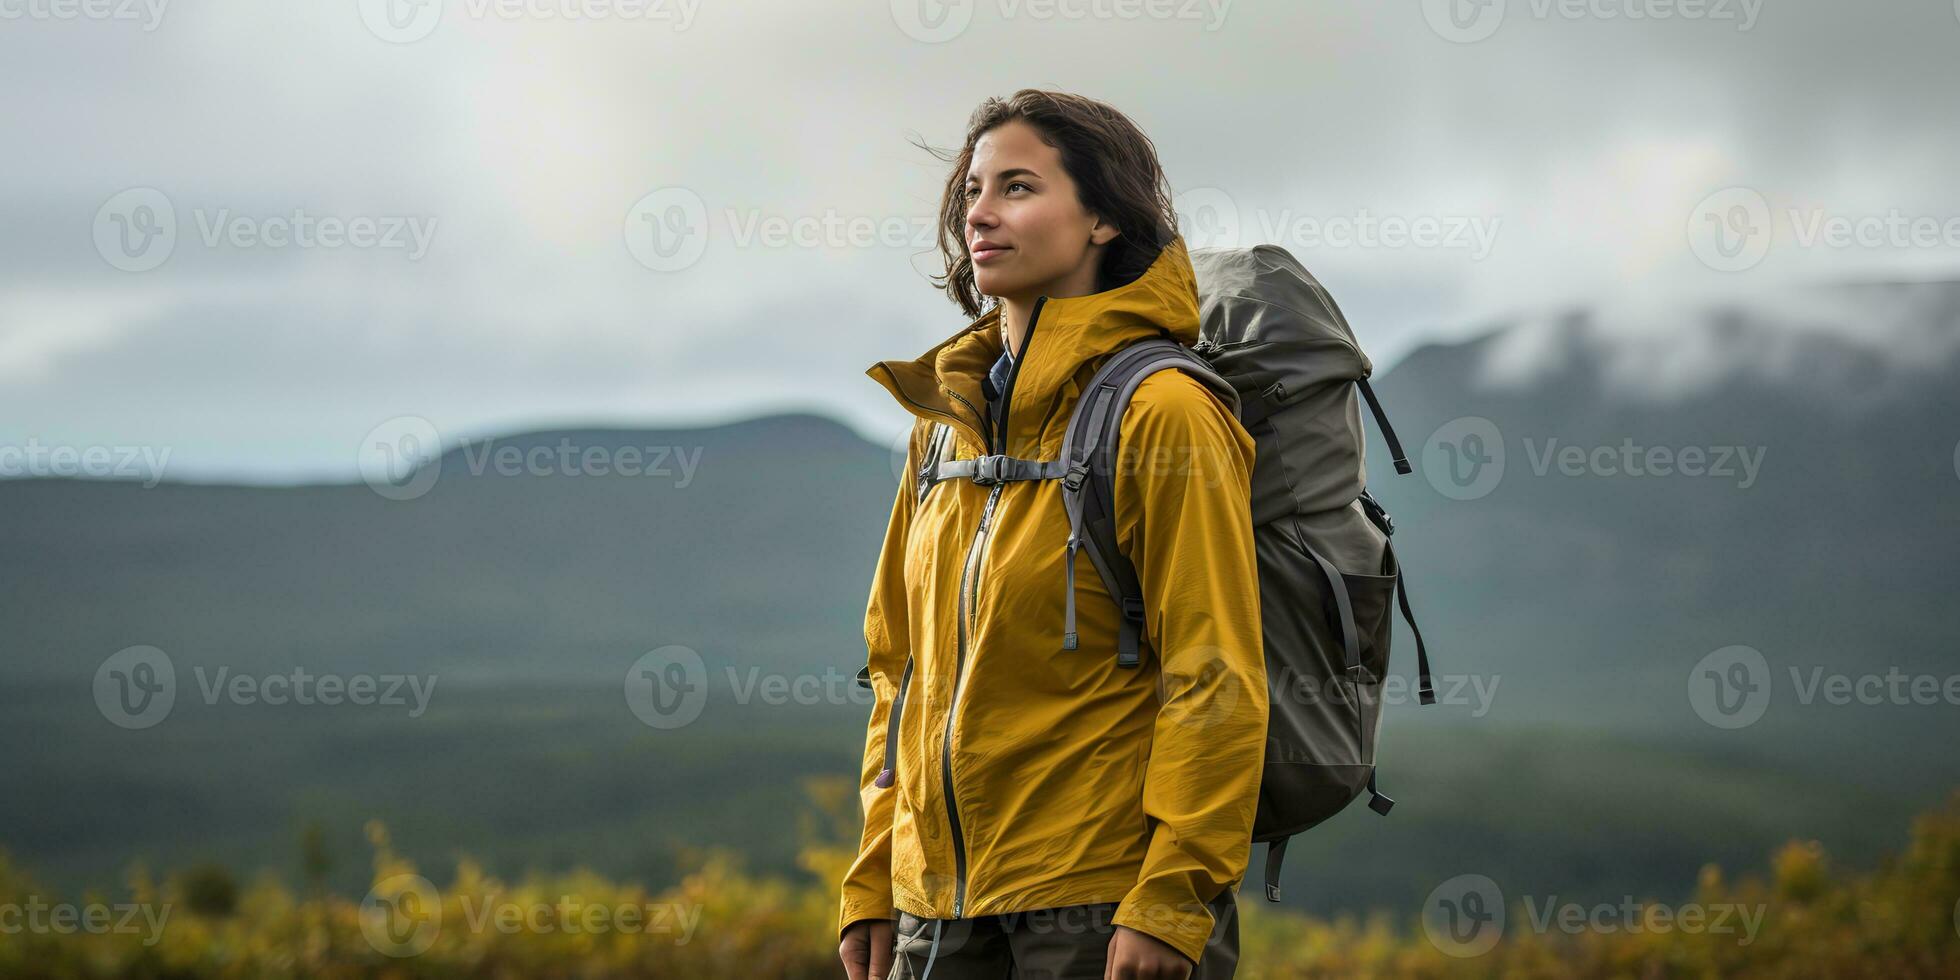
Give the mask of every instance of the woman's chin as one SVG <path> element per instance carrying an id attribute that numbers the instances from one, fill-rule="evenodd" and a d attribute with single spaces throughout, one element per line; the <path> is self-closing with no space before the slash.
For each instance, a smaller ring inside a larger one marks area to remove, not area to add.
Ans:
<path id="1" fill-rule="evenodd" d="M 994 271 L 976 269 L 974 279 L 976 290 L 983 295 L 998 298 L 1013 290 L 1016 285 L 1015 281 Z"/>

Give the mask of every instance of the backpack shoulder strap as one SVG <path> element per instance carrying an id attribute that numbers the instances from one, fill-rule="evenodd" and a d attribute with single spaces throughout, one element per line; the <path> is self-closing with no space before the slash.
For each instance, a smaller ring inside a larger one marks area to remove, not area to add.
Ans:
<path id="1" fill-rule="evenodd" d="M 1143 594 L 1133 564 L 1121 553 L 1115 538 L 1113 480 L 1122 417 L 1134 392 L 1144 378 L 1162 369 L 1181 369 L 1201 381 L 1237 414 L 1239 406 L 1238 392 L 1201 357 L 1169 336 L 1141 340 L 1110 356 L 1096 372 L 1074 407 L 1061 454 L 1063 494 L 1070 527 L 1065 564 L 1067 578 L 1064 649 L 1076 649 L 1078 639 L 1074 621 L 1074 576 L 1076 551 L 1085 551 L 1120 610 L 1117 665 L 1124 667 L 1139 666 L 1144 624 Z"/>

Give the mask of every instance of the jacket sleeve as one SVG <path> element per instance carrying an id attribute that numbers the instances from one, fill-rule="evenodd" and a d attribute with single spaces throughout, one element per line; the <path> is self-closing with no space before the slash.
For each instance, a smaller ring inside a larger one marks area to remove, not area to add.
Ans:
<path id="1" fill-rule="evenodd" d="M 915 421 L 905 463 L 871 585 L 863 627 L 874 700 L 867 727 L 860 773 L 860 798 L 864 821 L 858 852 L 842 883 L 838 936 L 854 922 L 863 919 L 896 919 L 891 892 L 891 832 L 895 791 L 873 785 L 884 763 L 887 723 L 909 649 L 907 594 L 904 578 L 905 544 L 916 502 L 911 476 L 922 457 L 922 434 L 931 430 Z"/>
<path id="2" fill-rule="evenodd" d="M 1146 611 L 1145 632 L 1156 655 L 1160 700 L 1141 794 L 1150 839 L 1138 882 L 1119 905 L 1113 921 L 1159 938 L 1197 962 L 1215 925 L 1206 903 L 1243 879 L 1264 761 L 1269 703 L 1259 605 L 1259 584 L 1249 499 L 1255 442 L 1228 408 L 1197 381 L 1174 369 L 1146 377 L 1123 415 L 1113 482 L 1118 544 L 1137 569 Z"/>

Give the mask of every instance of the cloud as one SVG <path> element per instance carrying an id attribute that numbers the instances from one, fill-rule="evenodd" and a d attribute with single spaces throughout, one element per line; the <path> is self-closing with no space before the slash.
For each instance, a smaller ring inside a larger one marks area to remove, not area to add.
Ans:
<path id="1" fill-rule="evenodd" d="M 1254 228 L 1273 228 L 1331 288 L 1384 368 L 1421 340 L 1577 303 L 1722 285 L 1764 291 L 1836 273 L 1952 269 L 1956 250 L 1778 248 L 1745 276 L 1722 275 L 1695 260 L 1684 231 L 1698 200 L 1727 185 L 1753 186 L 1776 206 L 1960 216 L 1960 189 L 1951 180 L 1958 21 L 1944 5 L 1898 10 L 1814 2 L 1763 7 L 1746 31 L 1735 20 L 1541 15 L 1520 1 L 1488 39 L 1461 45 L 1438 35 L 1414 5 L 1221 4 L 1216 22 L 1105 16 L 1046 16 L 1034 5 L 973 4 L 964 29 L 936 44 L 914 39 L 886 3 L 700 3 L 687 20 L 565 17 L 563 5 L 450 2 L 427 38 L 394 45 L 369 30 L 354 5 L 229 2 L 169 5 L 153 31 L 120 22 L 15 20 L 0 37 L 0 64 L 18 97 L 0 104 L 0 353 L 0 440 L 169 441 L 181 465 L 278 476 L 345 465 L 341 445 L 390 413 L 417 411 L 458 430 L 557 418 L 692 422 L 790 406 L 832 411 L 882 439 L 906 419 L 861 371 L 875 359 L 915 356 L 964 322 L 925 279 L 943 166 L 907 142 L 955 143 L 978 101 L 1029 85 L 1082 91 L 1124 108 L 1153 136 L 1176 189 L 1220 188 Z M 298 211 L 339 220 L 417 218 L 435 223 L 429 255 L 414 261 L 391 249 L 241 247 L 201 235 L 218 214 L 257 233 Z M 118 272 L 97 252 L 90 230 L 106 200 L 133 187 L 158 188 L 176 208 L 179 237 L 167 262 L 147 273 Z M 1410 220 L 1485 220 L 1494 231 L 1489 251 L 1286 241 L 1290 220 L 1351 220 L 1361 213 Z M 625 245 L 633 203 L 668 187 L 699 200 L 706 238 L 700 259 L 678 272 L 647 269 Z M 865 247 L 823 229 L 895 225 L 929 233 Z"/>

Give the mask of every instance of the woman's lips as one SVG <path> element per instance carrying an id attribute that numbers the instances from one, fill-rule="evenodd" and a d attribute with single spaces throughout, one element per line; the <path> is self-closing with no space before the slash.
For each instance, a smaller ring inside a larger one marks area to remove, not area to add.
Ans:
<path id="1" fill-rule="evenodd" d="M 1011 247 L 995 247 L 974 250 L 971 257 L 976 264 L 988 261 L 1011 250 Z"/>

